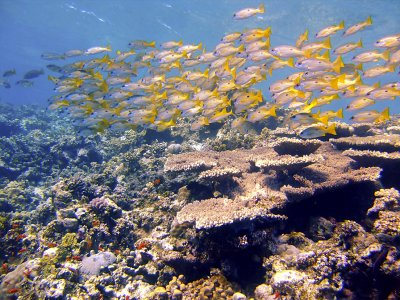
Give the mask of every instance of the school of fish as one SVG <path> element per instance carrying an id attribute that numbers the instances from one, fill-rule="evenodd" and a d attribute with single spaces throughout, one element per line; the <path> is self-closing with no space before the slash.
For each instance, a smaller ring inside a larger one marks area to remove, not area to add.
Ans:
<path id="1" fill-rule="evenodd" d="M 343 117 L 343 108 L 336 111 L 327 110 L 323 107 L 335 101 L 352 100 L 344 109 L 352 113 L 352 122 L 386 122 L 389 118 L 389 107 L 379 111 L 367 108 L 379 101 L 392 101 L 400 96 L 400 82 L 364 84 L 364 78 L 376 78 L 387 73 L 395 72 L 400 63 L 400 33 L 380 38 L 374 45 L 375 49 L 359 52 L 363 45 L 361 39 L 332 48 L 331 36 L 340 34 L 344 37 L 353 35 L 371 25 L 373 20 L 369 17 L 359 23 L 346 27 L 344 22 L 321 29 L 312 41 L 307 30 L 299 36 L 293 45 L 271 45 L 272 31 L 270 27 L 249 29 L 243 31 L 226 34 L 212 51 L 206 51 L 202 44 L 184 44 L 182 40 L 164 42 L 158 48 L 155 41 L 135 40 L 128 43 L 129 51 L 116 51 L 114 56 L 110 47 L 95 47 L 84 50 L 69 50 L 63 54 L 45 53 L 42 58 L 48 60 L 58 60 L 73 57 L 86 57 L 61 67 L 51 64 L 51 70 L 60 73 L 60 77 L 52 76 L 47 77 L 55 84 L 56 95 L 49 99 L 49 109 L 57 109 L 74 118 L 82 133 L 101 132 L 108 128 L 122 130 L 141 127 L 162 131 L 176 125 L 182 119 L 190 120 L 191 130 L 198 130 L 212 123 L 221 122 L 230 122 L 231 127 L 240 130 L 252 123 L 260 122 L 270 117 L 276 117 L 277 108 L 288 108 L 292 111 L 285 119 L 290 128 L 297 130 L 302 138 L 314 138 L 335 133 L 334 119 Z M 275 71 L 282 68 L 291 68 L 294 72 L 286 78 L 269 83 L 270 96 L 263 95 L 262 88 Z M 232 17 L 238 21 L 266 12 L 263 4 L 256 8 L 246 8 L 235 13 Z M 377 66 L 368 66 L 372 62 L 382 62 Z M 356 56 L 350 53 L 358 49 Z"/>

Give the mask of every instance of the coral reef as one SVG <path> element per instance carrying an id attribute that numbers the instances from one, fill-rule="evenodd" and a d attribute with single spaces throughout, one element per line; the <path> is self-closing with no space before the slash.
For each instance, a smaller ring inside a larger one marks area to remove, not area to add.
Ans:
<path id="1" fill-rule="evenodd" d="M 0 113 L 0 119 L 5 125 L 1 138 L 0 191 L 0 299 L 200 299 L 317 299 L 346 298 L 363 299 L 372 296 L 383 298 L 399 296 L 400 252 L 399 144 L 396 128 L 388 129 L 381 125 L 361 124 L 356 125 L 338 124 L 337 139 L 301 140 L 289 129 L 273 125 L 259 130 L 260 134 L 236 132 L 216 123 L 205 131 L 191 133 L 181 125 L 166 133 L 127 130 L 119 133 L 106 132 L 103 136 L 81 136 L 57 117 L 38 108 L 23 107 L 9 109 L 17 118 L 12 119 L 6 109 Z"/>

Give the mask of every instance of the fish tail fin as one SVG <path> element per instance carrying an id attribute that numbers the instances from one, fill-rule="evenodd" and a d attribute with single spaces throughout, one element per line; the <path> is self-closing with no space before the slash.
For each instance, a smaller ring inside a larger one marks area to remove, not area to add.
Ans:
<path id="1" fill-rule="evenodd" d="M 260 8 L 258 8 L 260 13 L 264 13 L 265 11 L 265 5 L 263 3 L 258 7 Z"/>
<path id="2" fill-rule="evenodd" d="M 304 53 L 304 57 L 309 58 L 310 58 L 312 54 L 312 50 L 310 49 L 308 49 L 303 52 Z"/>
<path id="3" fill-rule="evenodd" d="M 168 98 L 167 93 L 167 91 L 164 91 L 163 93 L 159 95 L 159 99 L 167 99 Z"/>
<path id="4" fill-rule="evenodd" d="M 203 43 L 201 41 L 197 46 L 197 48 L 198 50 L 202 48 L 203 47 Z"/>
<path id="5" fill-rule="evenodd" d="M 156 44 L 156 42 L 154 41 L 152 41 L 148 43 L 148 46 L 154 48 L 155 48 Z"/>
<path id="6" fill-rule="evenodd" d="M 396 65 L 394 64 L 392 64 L 388 66 L 388 71 L 390 72 L 394 72 L 396 67 Z"/>
<path id="7" fill-rule="evenodd" d="M 182 57 L 187 58 L 185 59 L 189 58 L 187 51 L 183 50 L 185 51 L 182 51 Z"/>
<path id="8" fill-rule="evenodd" d="M 269 110 L 270 117 L 271 116 L 276 117 L 277 116 L 276 111 L 276 105 L 273 105 Z"/>
<path id="9" fill-rule="evenodd" d="M 266 39 L 267 38 L 271 35 L 272 31 L 270 26 L 268 27 L 264 30 L 263 35 Z"/>
<path id="10" fill-rule="evenodd" d="M 332 69 L 337 73 L 340 74 L 340 71 L 341 69 L 344 65 L 343 61 L 341 56 L 338 56 L 336 60 L 333 63 Z"/>
<path id="11" fill-rule="evenodd" d="M 178 46 L 182 46 L 183 44 L 183 40 L 182 39 L 178 41 Z"/>
<path id="12" fill-rule="evenodd" d="M 272 75 L 272 71 L 273 71 L 272 67 L 269 67 L 268 69 L 268 73 L 271 77 Z"/>
<path id="13" fill-rule="evenodd" d="M 306 97 L 306 96 L 305 92 L 298 90 L 297 93 L 297 97 L 299 97 L 303 99 L 307 98 Z"/>
<path id="14" fill-rule="evenodd" d="M 234 68 L 231 69 L 230 72 L 233 79 L 234 80 L 236 80 L 237 71 L 235 66 Z"/>
<path id="15" fill-rule="evenodd" d="M 330 61 L 330 55 L 329 50 L 327 50 L 322 54 L 321 58 L 325 60 Z"/>
<path id="16" fill-rule="evenodd" d="M 386 61 L 388 61 L 390 56 L 390 52 L 391 51 L 387 50 L 383 52 L 382 55 L 382 59 Z"/>
<path id="17" fill-rule="evenodd" d="M 323 41 L 322 46 L 326 49 L 330 49 L 332 48 L 331 43 L 330 37 L 329 37 Z"/>
<path id="18" fill-rule="evenodd" d="M 326 133 L 329 134 L 335 135 L 337 134 L 336 131 L 335 124 L 332 124 L 328 126 L 325 130 Z"/>
<path id="19" fill-rule="evenodd" d="M 207 68 L 204 72 L 204 74 L 203 72 L 204 77 L 208 78 L 209 76 L 209 68 Z"/>
<path id="20" fill-rule="evenodd" d="M 343 117 L 343 108 L 341 108 L 337 111 L 336 115 L 338 118 L 343 119 L 344 115 Z"/>
<path id="21" fill-rule="evenodd" d="M 361 37 L 357 44 L 358 47 L 360 48 L 364 47 L 363 46 L 362 42 Z"/>
<path id="22" fill-rule="evenodd" d="M 245 47 L 243 43 L 242 45 L 240 45 L 237 49 L 238 52 L 241 52 L 245 50 Z"/>
<path id="23" fill-rule="evenodd" d="M 386 121 L 390 119 L 390 114 L 389 107 L 385 108 L 381 113 L 382 121 Z"/>
<path id="24" fill-rule="evenodd" d="M 358 63 L 355 67 L 355 69 L 360 71 L 363 72 L 363 66 L 361 62 L 359 65 Z"/>
<path id="25" fill-rule="evenodd" d="M 338 90 L 338 84 L 339 78 L 336 78 L 330 81 L 330 85 L 333 89 Z"/>
<path id="26" fill-rule="evenodd" d="M 308 41 L 309 37 L 309 29 L 306 29 L 304 33 L 304 40 L 307 41 Z"/>
<path id="27" fill-rule="evenodd" d="M 339 29 L 343 29 L 345 27 L 344 20 L 343 20 L 339 23 L 338 27 Z"/>
<path id="28" fill-rule="evenodd" d="M 358 74 L 358 75 L 355 80 L 355 84 L 358 85 L 362 85 L 363 83 L 361 78 L 361 74 Z"/>
<path id="29" fill-rule="evenodd" d="M 54 76 L 50 75 L 47 76 L 48 80 L 53 81 L 51 82 L 55 83 L 59 82 L 59 79 Z"/>
<path id="30" fill-rule="evenodd" d="M 260 90 L 258 90 L 256 94 L 256 96 L 258 100 L 258 102 L 262 102 L 263 98 L 262 95 L 262 91 Z"/>
<path id="31" fill-rule="evenodd" d="M 373 21 L 372 22 L 372 18 L 373 17 L 369 16 L 366 21 L 365 24 L 370 25 L 372 25 Z"/>
<path id="32" fill-rule="evenodd" d="M 325 116 L 323 117 L 318 117 L 318 121 L 324 124 L 324 125 L 328 125 L 329 118 L 327 117 L 329 116 Z"/>
<path id="33" fill-rule="evenodd" d="M 289 58 L 287 62 L 288 66 L 293 67 L 295 66 L 294 62 L 294 58 L 292 57 L 290 58 Z"/>

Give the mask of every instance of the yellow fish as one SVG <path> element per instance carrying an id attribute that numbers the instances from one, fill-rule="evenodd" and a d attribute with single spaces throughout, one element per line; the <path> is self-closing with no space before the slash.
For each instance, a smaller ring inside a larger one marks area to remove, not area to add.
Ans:
<path id="1" fill-rule="evenodd" d="M 353 34 L 364 29 L 366 27 L 372 25 L 372 19 L 370 15 L 365 21 L 358 23 L 349 27 L 349 28 L 345 30 L 343 34 L 344 36 L 348 36 Z"/>
<path id="2" fill-rule="evenodd" d="M 377 47 L 384 47 L 388 48 L 399 47 L 400 45 L 400 34 L 398 34 L 391 36 L 387 36 L 380 39 L 373 44 Z"/>
<path id="3" fill-rule="evenodd" d="M 257 14 L 261 14 L 265 12 L 265 8 L 264 4 L 262 4 L 257 8 L 246 8 L 234 13 L 233 18 L 237 20 L 245 19 L 248 18 Z"/>
<path id="4" fill-rule="evenodd" d="M 355 122 L 382 122 L 386 121 L 390 119 L 389 112 L 389 108 L 386 108 L 381 112 L 375 110 L 367 111 L 363 111 L 356 114 L 351 117 L 350 119 Z"/>
<path id="5" fill-rule="evenodd" d="M 327 134 L 336 135 L 335 125 L 333 124 L 329 126 L 315 126 L 309 127 L 305 129 L 299 133 L 299 136 L 306 139 L 317 138 L 325 136 Z"/>
<path id="6" fill-rule="evenodd" d="M 271 116 L 276 117 L 276 105 L 274 105 L 270 107 L 262 106 L 253 111 L 248 114 L 247 121 L 254 123 L 263 119 L 267 118 Z"/>
<path id="7" fill-rule="evenodd" d="M 345 44 L 338 47 L 334 50 L 334 54 L 339 55 L 345 54 L 354 50 L 358 48 L 362 48 L 363 47 L 361 39 L 356 43 L 353 42 Z"/>
<path id="8" fill-rule="evenodd" d="M 317 39 L 318 38 L 321 38 L 329 36 L 344 28 L 344 21 L 343 21 L 339 23 L 340 24 L 330 26 L 325 28 L 321 30 L 315 35 Z"/>
<path id="9" fill-rule="evenodd" d="M 369 78 L 379 76 L 390 72 L 394 72 L 396 67 L 395 65 L 386 65 L 384 66 L 379 66 L 373 67 L 369 69 L 365 70 L 363 76 L 367 78 Z"/>
<path id="10" fill-rule="evenodd" d="M 351 101 L 346 107 L 346 109 L 350 111 L 357 110 L 370 106 L 374 104 L 375 104 L 375 100 L 365 97 L 360 97 Z"/>
<path id="11" fill-rule="evenodd" d="M 297 49 L 298 48 L 302 47 L 305 41 L 308 41 L 308 37 L 309 31 L 307 28 L 306 31 L 302 34 L 301 34 L 297 40 L 295 45 L 296 45 Z"/>

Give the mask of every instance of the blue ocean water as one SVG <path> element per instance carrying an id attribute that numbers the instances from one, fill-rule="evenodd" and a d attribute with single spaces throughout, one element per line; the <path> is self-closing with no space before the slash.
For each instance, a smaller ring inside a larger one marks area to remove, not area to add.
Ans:
<path id="1" fill-rule="evenodd" d="M 346 27 L 364 20 L 371 14 L 374 24 L 358 34 L 344 39 L 339 33 L 332 38 L 333 45 L 337 46 L 349 41 L 356 41 L 361 37 L 364 45 L 364 49 L 371 49 L 375 41 L 381 37 L 398 33 L 400 29 L 400 6 L 398 0 L 365 0 L 343 1 L 306 0 L 300 1 L 293 0 L 283 1 L 278 0 L 260 1 L 226 0 L 199 0 L 187 1 L 183 0 L 123 1 L 96 1 L 84 0 L 80 1 L 10 0 L 2 0 L 0 4 L 0 52 L 1 58 L 0 73 L 15 68 L 18 74 L 10 78 L 11 88 L 0 87 L 0 101 L 18 104 L 32 104 L 46 105 L 48 98 L 53 95 L 53 84 L 47 80 L 47 75 L 52 73 L 44 67 L 51 62 L 40 59 L 43 52 L 63 52 L 72 49 L 86 49 L 90 47 L 111 45 L 113 50 L 125 50 L 129 41 L 136 39 L 156 40 L 158 44 L 165 41 L 182 39 L 186 43 L 203 43 L 207 50 L 213 49 L 225 33 L 257 27 L 272 27 L 271 45 L 293 44 L 301 33 L 308 27 L 312 36 L 320 29 L 344 20 Z M 265 3 L 266 13 L 244 20 L 233 20 L 232 16 L 234 12 L 245 7 L 257 7 L 261 2 Z M 45 75 L 34 79 L 34 87 L 26 88 L 14 84 L 28 71 L 41 68 L 45 70 Z M 261 86 L 266 92 L 268 84 L 297 70 L 287 68 L 283 71 L 278 71 Z M 400 113 L 400 105 L 396 102 L 381 102 L 373 107 L 379 109 L 390 105 L 393 113 Z M 381 78 L 386 82 L 400 80 L 397 72 Z M 369 84 L 378 80 L 374 79 L 364 81 Z M 54 61 L 62 65 L 64 61 Z M 334 105 L 342 106 L 342 102 Z"/>

